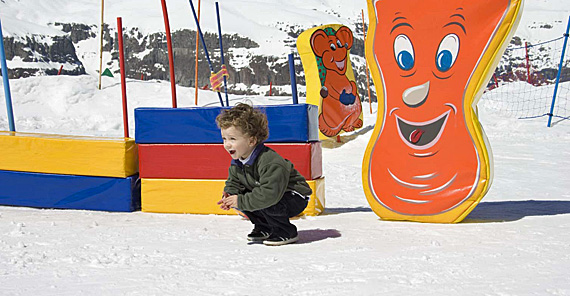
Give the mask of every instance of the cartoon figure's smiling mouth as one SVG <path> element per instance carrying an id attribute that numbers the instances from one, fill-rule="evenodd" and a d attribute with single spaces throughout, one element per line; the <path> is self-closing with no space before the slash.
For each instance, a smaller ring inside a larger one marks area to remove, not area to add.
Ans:
<path id="1" fill-rule="evenodd" d="M 435 118 L 424 122 L 414 122 L 406 120 L 396 115 L 395 116 L 400 137 L 405 144 L 414 149 L 419 150 L 424 150 L 430 148 L 436 144 L 440 138 L 445 128 L 450 110 Z"/>
<path id="2" fill-rule="evenodd" d="M 335 63 L 337 67 L 339 70 L 343 70 L 345 67 L 345 65 L 346 59 L 341 60 L 343 61 L 335 61 Z"/>

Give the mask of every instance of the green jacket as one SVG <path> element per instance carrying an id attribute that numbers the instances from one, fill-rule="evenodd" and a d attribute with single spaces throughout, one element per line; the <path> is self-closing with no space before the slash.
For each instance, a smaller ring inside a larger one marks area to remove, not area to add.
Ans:
<path id="1" fill-rule="evenodd" d="M 273 150 L 261 143 L 254 150 L 248 162 L 243 164 L 238 160 L 233 160 L 229 169 L 229 175 L 226 181 L 224 191 L 230 195 L 238 195 L 238 209 L 246 211 L 254 211 L 267 208 L 278 203 L 286 191 L 295 191 L 306 196 L 312 194 L 312 191 L 305 179 L 294 167 L 290 161 L 283 158 Z"/>

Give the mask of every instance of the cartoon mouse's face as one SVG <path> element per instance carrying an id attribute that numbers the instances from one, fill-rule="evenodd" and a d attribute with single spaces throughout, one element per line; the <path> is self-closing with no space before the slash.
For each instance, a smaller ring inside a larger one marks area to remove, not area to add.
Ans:
<path id="1" fill-rule="evenodd" d="M 321 29 L 315 31 L 311 37 L 311 46 L 316 56 L 321 57 L 324 65 L 327 70 L 334 71 L 341 75 L 345 74 L 347 70 L 347 51 L 352 47 L 353 41 L 353 36 L 351 31 L 346 27 L 340 27 L 335 35 L 328 35 Z"/>
<path id="2" fill-rule="evenodd" d="M 466 116 L 466 112 L 471 106 L 473 98 L 464 96 L 473 73 L 502 15 L 495 13 L 484 13 L 486 8 L 505 12 L 508 0 L 484 0 L 475 2 L 434 0 L 422 1 L 420 6 L 416 1 L 380 0 L 373 2 L 378 21 L 375 32 L 373 50 L 375 61 L 380 71 L 384 89 L 385 106 L 384 119 L 370 159 L 369 182 L 376 199 L 387 208 L 395 212 L 407 215 L 434 215 L 452 209 L 467 199 L 479 182 L 480 156 L 474 141 L 481 141 L 469 132 L 467 124 L 477 120 Z"/>

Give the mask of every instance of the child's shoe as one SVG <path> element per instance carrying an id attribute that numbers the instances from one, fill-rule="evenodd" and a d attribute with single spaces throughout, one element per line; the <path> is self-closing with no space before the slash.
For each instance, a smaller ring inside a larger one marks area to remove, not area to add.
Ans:
<path id="1" fill-rule="evenodd" d="M 298 235 L 296 236 L 291 238 L 278 236 L 271 236 L 263 241 L 263 244 L 270 246 L 276 246 L 288 244 L 296 242 L 299 238 Z"/>
<path id="2" fill-rule="evenodd" d="M 256 228 L 255 227 L 247 237 L 248 241 L 257 242 L 261 242 L 270 237 L 270 233 L 267 231 L 263 231 Z"/>

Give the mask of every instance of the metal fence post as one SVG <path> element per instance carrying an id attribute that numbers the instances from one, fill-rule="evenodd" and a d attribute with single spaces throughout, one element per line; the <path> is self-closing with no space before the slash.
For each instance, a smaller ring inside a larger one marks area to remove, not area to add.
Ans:
<path id="1" fill-rule="evenodd" d="M 291 81 L 292 92 L 293 104 L 298 104 L 298 98 L 297 87 L 295 70 L 294 63 L 294 54 L 292 53 L 288 55 L 289 62 L 289 66 Z"/>
<path id="2" fill-rule="evenodd" d="M 560 62 L 555 85 L 550 111 L 548 114 L 549 117 L 547 126 L 551 128 L 552 118 L 554 114 L 554 107 L 558 89 L 563 64 L 568 40 L 570 28 L 570 16 L 567 25 L 566 33 L 564 35 L 564 43 L 561 55 Z"/>

